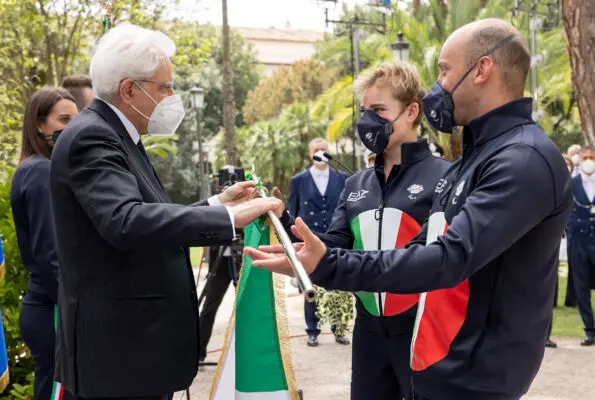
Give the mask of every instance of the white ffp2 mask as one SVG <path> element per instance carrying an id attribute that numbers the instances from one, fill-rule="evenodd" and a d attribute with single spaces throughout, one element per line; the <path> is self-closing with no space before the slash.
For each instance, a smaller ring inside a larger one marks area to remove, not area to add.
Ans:
<path id="1" fill-rule="evenodd" d="M 594 173 L 595 171 L 595 161 L 590 159 L 588 159 L 580 163 L 581 168 L 581 172 L 582 170 L 586 175 L 590 175 Z"/>
<path id="2" fill-rule="evenodd" d="M 166 97 L 159 102 L 155 101 L 145 90 L 142 86 L 137 83 L 138 87 L 157 105 L 149 117 L 148 117 L 132 105 L 130 106 L 134 109 L 142 116 L 149 120 L 147 131 L 150 136 L 170 136 L 174 134 L 184 118 L 185 112 L 181 96 L 176 94 Z"/>

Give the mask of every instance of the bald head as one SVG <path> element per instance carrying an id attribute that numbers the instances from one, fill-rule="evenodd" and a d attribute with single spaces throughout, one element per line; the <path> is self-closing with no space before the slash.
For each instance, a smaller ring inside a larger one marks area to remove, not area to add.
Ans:
<path id="1" fill-rule="evenodd" d="M 459 46 L 464 49 L 464 57 L 467 69 L 472 68 L 483 56 L 489 56 L 498 70 L 503 88 L 508 91 L 518 96 L 522 96 L 527 75 L 530 68 L 531 57 L 524 40 L 518 36 L 495 50 L 492 50 L 514 35 L 520 35 L 517 29 L 510 23 L 500 19 L 491 18 L 473 22 L 460 28 L 452 34 L 446 42 L 445 46 L 452 44 Z"/>

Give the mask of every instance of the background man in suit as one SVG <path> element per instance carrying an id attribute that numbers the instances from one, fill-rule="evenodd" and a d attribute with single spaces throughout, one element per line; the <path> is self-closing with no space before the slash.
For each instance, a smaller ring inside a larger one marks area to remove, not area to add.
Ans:
<path id="1" fill-rule="evenodd" d="M 79 111 L 90 104 L 95 99 L 95 94 L 93 90 L 91 78 L 85 75 L 72 75 L 64 78 L 61 83 L 62 87 L 69 91 L 74 98 Z"/>
<path id="2" fill-rule="evenodd" d="M 568 226 L 568 251 L 569 260 L 572 260 L 572 274 L 578 307 L 584 326 L 586 337 L 580 345 L 587 346 L 595 345 L 595 328 L 590 289 L 595 287 L 595 243 L 594 239 L 595 231 L 595 148 L 589 147 L 583 147 L 580 151 L 580 173 L 572 178 L 573 194 L 573 207 Z"/>
<path id="3" fill-rule="evenodd" d="M 309 154 L 312 164 L 310 168 L 294 176 L 291 181 L 288 205 L 288 211 L 294 218 L 301 217 L 310 228 L 316 232 L 324 233 L 330 224 L 340 196 L 345 184 L 346 174 L 329 167 L 327 163 L 313 161 L 313 156 L 318 152 L 328 152 L 328 143 L 323 138 L 316 138 L 309 143 Z M 318 326 L 319 319 L 316 315 L 317 309 L 317 303 L 304 301 L 304 309 L 308 338 L 308 346 L 314 347 L 318 345 L 317 337 L 320 333 Z M 349 344 L 349 340 L 343 336 L 335 336 L 336 343 L 345 345 Z"/>
<path id="4" fill-rule="evenodd" d="M 281 215 L 282 203 L 277 199 L 260 199 L 244 201 L 254 195 L 254 183 L 246 182 L 237 184 L 217 197 L 189 206 L 169 204 L 169 199 L 153 169 L 140 139 L 141 134 L 167 135 L 175 132 L 185 113 L 179 95 L 174 94 L 171 58 L 175 52 L 174 42 L 162 33 L 125 24 L 109 31 L 100 41 L 91 62 L 91 75 L 97 98 L 63 131 L 53 151 L 50 181 L 60 263 L 59 300 L 59 320 L 56 350 L 56 379 L 70 392 L 81 398 L 111 398 L 164 399 L 189 386 L 196 374 L 198 363 L 198 314 L 196 290 L 187 247 L 231 244 L 236 227 L 241 228 L 270 209 Z"/>

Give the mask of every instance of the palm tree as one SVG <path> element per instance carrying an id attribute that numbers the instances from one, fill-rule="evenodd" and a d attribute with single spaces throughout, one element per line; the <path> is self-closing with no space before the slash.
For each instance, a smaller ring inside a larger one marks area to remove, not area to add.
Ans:
<path id="1" fill-rule="evenodd" d="M 442 45 L 449 35 L 459 27 L 479 18 L 495 17 L 510 20 L 512 16 L 513 0 L 431 0 L 426 2 L 413 0 L 405 9 L 396 7 L 388 27 L 383 48 L 389 48 L 389 44 L 396 39 L 397 32 L 401 31 L 410 45 L 410 57 L 409 62 L 417 67 L 423 87 L 430 87 L 438 75 L 438 58 Z M 539 89 L 540 107 L 546 110 L 545 118 L 540 121 L 546 132 L 556 135 L 575 132 L 578 124 L 578 114 L 571 88 L 571 77 L 563 30 L 559 27 L 547 32 L 539 33 L 538 42 L 545 61 L 539 70 L 539 82 L 548 82 Z M 329 140 L 336 141 L 351 131 L 352 101 L 351 79 L 346 77 L 334 86 L 316 101 L 315 114 L 330 120 L 327 136 Z M 438 142 L 445 150 L 447 159 L 457 159 L 461 151 L 461 135 L 449 135 L 438 133 L 424 120 L 422 127 L 422 135 Z M 522 33 L 528 31 L 528 19 L 524 16 L 513 21 Z M 370 65 L 389 59 L 387 53 L 379 53 Z M 332 43 L 330 48 L 341 49 L 337 43 Z M 318 49 L 319 54 L 324 54 L 322 43 Z"/>

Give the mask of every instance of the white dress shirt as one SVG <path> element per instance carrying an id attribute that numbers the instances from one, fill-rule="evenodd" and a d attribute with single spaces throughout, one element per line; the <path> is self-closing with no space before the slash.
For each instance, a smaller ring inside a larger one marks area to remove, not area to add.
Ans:
<path id="1" fill-rule="evenodd" d="M 326 167 L 323 171 L 314 166 L 310 167 L 310 172 L 312 176 L 316 186 L 321 194 L 325 195 L 329 180 L 329 167 Z"/>
<path id="2" fill-rule="evenodd" d="M 121 121 L 135 144 L 137 146 L 140 140 L 140 135 L 138 131 L 132 123 L 118 108 L 113 105 L 109 103 L 104 101 L 110 108 L 114 111 Z M 218 195 L 214 195 L 207 200 L 210 206 L 218 206 L 222 205 L 220 199 Z M 235 220 L 233 212 L 230 207 L 226 206 L 226 208 L 230 217 L 234 235 L 233 234 L 234 240 L 236 236 L 235 231 Z"/>
<path id="3" fill-rule="evenodd" d="M 582 181 L 585 192 L 589 201 L 592 202 L 595 196 L 595 173 L 594 173 L 589 176 L 581 172 Z"/>

